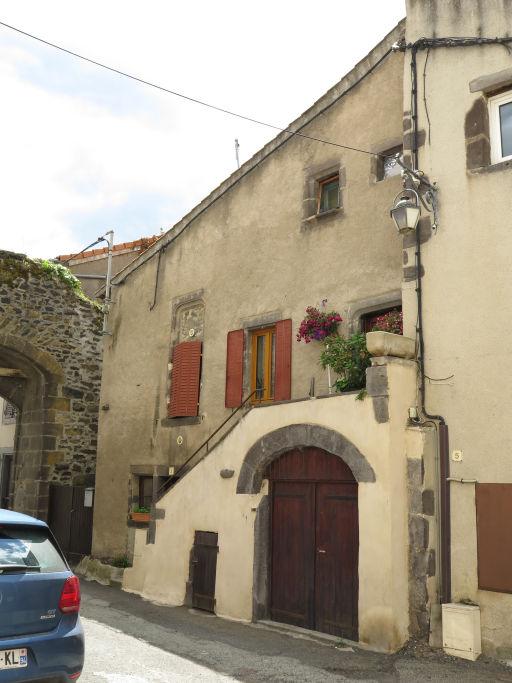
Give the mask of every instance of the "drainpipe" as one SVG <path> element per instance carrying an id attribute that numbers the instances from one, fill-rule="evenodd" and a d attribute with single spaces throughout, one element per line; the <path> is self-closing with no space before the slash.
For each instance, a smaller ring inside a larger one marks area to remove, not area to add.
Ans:
<path id="1" fill-rule="evenodd" d="M 112 257 L 113 249 L 114 231 L 110 230 L 105 235 L 108 245 L 107 269 L 105 291 L 104 309 L 103 328 L 103 335 L 108 335 L 107 326 L 108 314 L 110 309 L 111 299 L 111 289 L 112 267 Z"/>
<path id="2" fill-rule="evenodd" d="M 417 312 L 418 356 L 420 375 L 420 385 L 419 390 L 421 414 L 427 419 L 438 423 L 438 428 L 440 471 L 440 521 L 441 543 L 441 582 L 440 603 L 451 602 L 451 526 L 450 509 L 451 505 L 449 475 L 450 477 L 449 446 L 449 437 L 448 426 L 443 416 L 428 413 L 425 406 L 425 368 L 424 364 L 425 352 L 423 329 L 421 260 L 421 241 L 420 230 L 416 229 L 416 276 Z M 417 59 L 418 43 L 411 45 L 411 88 L 412 154 L 412 164 L 414 170 L 418 170 L 418 97 L 417 74 Z"/>

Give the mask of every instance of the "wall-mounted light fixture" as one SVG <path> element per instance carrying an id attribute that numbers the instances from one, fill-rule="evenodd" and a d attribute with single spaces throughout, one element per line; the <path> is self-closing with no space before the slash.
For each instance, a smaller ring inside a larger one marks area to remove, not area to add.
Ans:
<path id="1" fill-rule="evenodd" d="M 418 193 L 412 189 L 405 189 L 397 195 L 393 203 L 393 208 L 389 211 L 399 233 L 404 234 L 414 231 L 416 229 L 420 216 L 421 211 Z"/>
<path id="2" fill-rule="evenodd" d="M 434 213 L 434 222 L 431 228 L 435 231 L 438 227 L 437 212 L 437 187 L 426 180 L 423 172 L 410 169 L 404 165 L 398 153 L 395 160 L 402 168 L 402 174 L 404 189 L 395 197 L 390 214 L 400 234 L 405 234 L 416 230 L 421 213 L 421 205 L 426 211 Z"/>

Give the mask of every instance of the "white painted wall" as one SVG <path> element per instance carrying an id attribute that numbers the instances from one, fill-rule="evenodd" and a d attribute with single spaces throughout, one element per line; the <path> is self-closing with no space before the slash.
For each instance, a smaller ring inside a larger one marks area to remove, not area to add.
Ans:
<path id="1" fill-rule="evenodd" d="M 389 400 L 390 421 L 383 423 L 376 422 L 371 397 L 359 402 L 351 394 L 270 406 L 251 410 L 224 440 L 159 502 L 158 508 L 164 510 L 165 518 L 156 522 L 156 544 L 146 546 L 146 530 L 136 531 L 134 567 L 125 571 L 123 588 L 160 603 L 178 605 L 183 604 L 189 572 L 189 558 L 196 530 L 217 531 L 219 539 L 216 590 L 216 611 L 220 616 L 247 621 L 252 619 L 254 539 L 254 521 L 257 507 L 267 490 L 268 482 L 264 481 L 259 494 L 236 494 L 237 481 L 244 458 L 256 440 L 277 429 L 294 424 L 318 424 L 342 434 L 359 449 L 375 472 L 376 482 L 359 484 L 359 624 L 360 640 L 382 650 L 396 650 L 408 638 L 408 504 L 406 478 L 407 447 L 406 442 L 407 407 L 413 401 L 416 382 L 416 367 L 413 362 L 397 360 L 388 364 Z M 236 471 L 231 479 L 220 478 L 220 471 L 225 468 Z"/>

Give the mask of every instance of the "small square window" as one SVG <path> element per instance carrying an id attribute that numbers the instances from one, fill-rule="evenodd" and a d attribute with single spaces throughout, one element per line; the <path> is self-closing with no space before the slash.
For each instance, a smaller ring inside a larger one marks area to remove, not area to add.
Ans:
<path id="1" fill-rule="evenodd" d="M 390 177 L 401 175 L 402 167 L 397 162 L 397 154 L 400 154 L 400 159 L 403 163 L 403 150 L 402 146 L 398 146 L 380 154 L 378 158 L 378 165 L 377 180 L 380 181 Z"/>
<path id="2" fill-rule="evenodd" d="M 317 213 L 322 213 L 339 208 L 340 200 L 339 178 L 339 174 L 336 174 L 318 181 L 318 204 Z"/>
<path id="3" fill-rule="evenodd" d="M 490 136 L 491 142 L 491 159 L 492 163 L 498 163 L 512 158 L 512 91 L 508 91 L 489 99 Z"/>

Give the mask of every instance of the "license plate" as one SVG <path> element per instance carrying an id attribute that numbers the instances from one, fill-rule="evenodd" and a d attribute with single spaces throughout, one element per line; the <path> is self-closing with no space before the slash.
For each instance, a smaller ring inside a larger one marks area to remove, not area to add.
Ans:
<path id="1" fill-rule="evenodd" d="M 0 670 L 27 667 L 27 649 L 24 648 L 20 649 L 16 649 L 0 651 Z"/>

